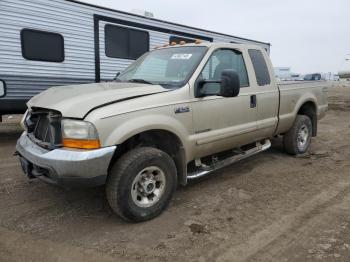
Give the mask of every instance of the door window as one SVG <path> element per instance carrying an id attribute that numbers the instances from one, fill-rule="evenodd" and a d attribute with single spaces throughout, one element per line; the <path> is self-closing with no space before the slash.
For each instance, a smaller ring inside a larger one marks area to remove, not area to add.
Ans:
<path id="1" fill-rule="evenodd" d="M 214 52 L 208 61 L 202 72 L 200 77 L 204 80 L 215 80 L 217 81 L 221 79 L 221 75 L 224 70 L 229 69 L 235 70 L 238 73 L 241 87 L 249 87 L 249 82 L 247 72 L 243 56 L 241 53 L 235 50 L 225 49 L 221 49 Z M 206 83 L 204 90 L 205 93 L 212 94 L 218 93 L 220 89 L 220 83 Z"/>

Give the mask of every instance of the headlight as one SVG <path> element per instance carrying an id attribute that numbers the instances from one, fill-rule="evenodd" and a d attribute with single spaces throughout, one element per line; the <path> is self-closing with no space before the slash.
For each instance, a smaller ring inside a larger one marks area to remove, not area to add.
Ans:
<path id="1" fill-rule="evenodd" d="M 100 143 L 97 131 L 95 127 L 92 123 L 84 121 L 67 119 L 61 120 L 62 139 L 64 147 L 79 148 L 86 149 L 93 149 L 100 148 Z"/>

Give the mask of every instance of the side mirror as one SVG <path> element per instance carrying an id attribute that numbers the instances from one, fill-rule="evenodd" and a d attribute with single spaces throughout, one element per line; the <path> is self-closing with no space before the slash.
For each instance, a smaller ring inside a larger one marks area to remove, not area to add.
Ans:
<path id="1" fill-rule="evenodd" d="M 0 80 L 0 97 L 4 97 L 6 94 L 6 89 L 5 82 L 2 80 Z"/>
<path id="2" fill-rule="evenodd" d="M 236 71 L 229 69 L 227 69 L 222 71 L 220 86 L 220 91 L 219 95 L 225 97 L 237 97 L 240 91 L 240 82 L 238 73 Z"/>
<path id="3" fill-rule="evenodd" d="M 221 80 L 206 80 L 200 79 L 202 78 L 197 79 L 195 91 L 195 97 L 199 98 L 200 97 L 211 96 L 215 95 L 225 97 L 237 97 L 240 91 L 240 82 L 238 73 L 234 70 L 228 69 L 222 71 L 221 78 Z M 220 88 L 218 92 L 212 93 L 205 92 L 204 88 L 207 83 L 213 83 L 220 84 Z"/>

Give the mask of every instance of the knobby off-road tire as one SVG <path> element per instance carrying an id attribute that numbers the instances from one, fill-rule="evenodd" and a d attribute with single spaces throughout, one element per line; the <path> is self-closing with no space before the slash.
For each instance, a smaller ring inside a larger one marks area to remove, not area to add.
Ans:
<path id="1" fill-rule="evenodd" d="M 292 155 L 296 155 L 305 153 L 308 149 L 310 145 L 311 141 L 312 133 L 312 124 L 311 120 L 308 116 L 302 115 L 297 115 L 297 116 L 293 125 L 289 131 L 284 135 L 283 140 L 284 150 L 285 148 L 286 152 Z"/>
<path id="2" fill-rule="evenodd" d="M 138 222 L 149 220 L 159 215 L 168 205 L 177 187 L 177 173 L 175 164 L 171 157 L 163 151 L 149 147 L 141 147 L 129 151 L 118 160 L 111 169 L 106 184 L 106 195 L 110 206 L 121 218 L 127 221 Z"/>

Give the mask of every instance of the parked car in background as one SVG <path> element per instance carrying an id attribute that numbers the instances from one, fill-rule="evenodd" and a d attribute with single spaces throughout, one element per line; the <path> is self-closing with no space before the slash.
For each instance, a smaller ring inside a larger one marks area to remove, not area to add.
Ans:
<path id="1" fill-rule="evenodd" d="M 317 81 L 321 80 L 322 77 L 320 73 L 314 73 L 312 74 L 307 74 L 304 76 L 304 80 L 309 81 Z"/>
<path id="2" fill-rule="evenodd" d="M 338 74 L 339 76 L 339 78 L 344 79 L 350 80 L 350 54 L 348 54 L 345 58 L 345 59 Z"/>

